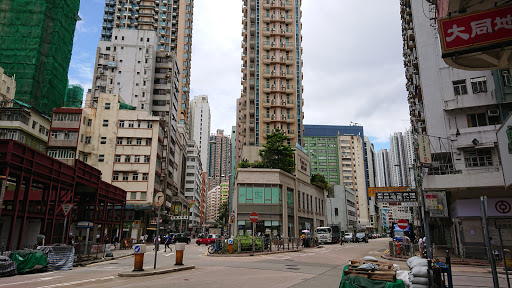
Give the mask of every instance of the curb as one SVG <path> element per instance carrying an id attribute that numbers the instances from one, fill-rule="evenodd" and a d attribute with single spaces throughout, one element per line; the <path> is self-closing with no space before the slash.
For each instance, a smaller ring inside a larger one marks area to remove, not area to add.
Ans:
<path id="1" fill-rule="evenodd" d="M 149 271 L 131 272 L 122 272 L 118 273 L 119 278 L 120 277 L 141 277 L 157 275 L 176 272 L 187 270 L 195 269 L 195 265 L 186 265 L 186 266 L 170 268 L 171 269 L 165 269 Z"/>

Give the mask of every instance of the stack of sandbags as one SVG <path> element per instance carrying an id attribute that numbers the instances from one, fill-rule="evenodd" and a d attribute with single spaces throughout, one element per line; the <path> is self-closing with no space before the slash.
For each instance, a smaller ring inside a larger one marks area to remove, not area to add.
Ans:
<path id="1" fill-rule="evenodd" d="M 417 256 L 413 256 L 407 260 L 407 265 L 411 270 L 409 274 L 410 282 L 410 288 L 428 288 L 428 259 L 423 259 Z"/>

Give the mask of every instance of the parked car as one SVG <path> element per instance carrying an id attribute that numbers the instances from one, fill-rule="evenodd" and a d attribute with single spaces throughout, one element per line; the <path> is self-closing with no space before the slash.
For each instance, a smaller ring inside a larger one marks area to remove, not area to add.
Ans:
<path id="1" fill-rule="evenodd" d="M 356 243 L 363 242 L 368 243 L 368 235 L 364 232 L 358 232 L 357 234 L 356 232 L 355 241 Z"/>
<path id="2" fill-rule="evenodd" d="M 343 241 L 346 243 L 350 242 L 354 242 L 354 238 L 353 233 L 349 232 L 347 233 L 345 233 L 343 237 Z"/>
<path id="3" fill-rule="evenodd" d="M 198 246 L 202 244 L 207 245 L 211 244 L 213 242 L 218 238 L 220 238 L 220 236 L 216 234 L 208 234 L 207 237 L 199 239 L 196 240 L 196 243 Z"/>
<path id="4" fill-rule="evenodd" d="M 174 235 L 172 239 L 172 243 L 184 243 L 189 244 L 191 241 L 191 239 L 186 235 L 182 233 L 178 233 Z"/>

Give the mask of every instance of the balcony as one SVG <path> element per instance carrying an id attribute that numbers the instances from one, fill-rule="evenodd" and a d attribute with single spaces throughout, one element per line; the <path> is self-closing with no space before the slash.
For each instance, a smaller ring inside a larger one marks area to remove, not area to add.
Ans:
<path id="1" fill-rule="evenodd" d="M 273 115 L 268 114 L 264 114 L 262 118 L 262 119 L 264 123 L 268 123 L 271 122 L 271 118 L 276 115 L 272 114 Z"/>
<path id="2" fill-rule="evenodd" d="M 293 29 L 289 28 L 285 30 L 284 33 L 286 37 L 293 37 L 294 35 Z"/>
<path id="3" fill-rule="evenodd" d="M 293 22 L 293 16 L 291 15 L 287 15 L 285 19 L 286 24 L 292 24 Z"/>
<path id="4" fill-rule="evenodd" d="M 293 70 L 290 70 L 286 71 L 286 79 L 290 79 L 289 80 L 294 78 L 294 75 Z"/>
<path id="5" fill-rule="evenodd" d="M 293 65 L 295 62 L 295 58 L 291 56 L 286 56 L 286 65 Z"/>
<path id="6" fill-rule="evenodd" d="M 289 94 L 293 94 L 295 92 L 294 87 L 293 85 L 287 85 L 286 88 L 286 93 Z"/>
<path id="7" fill-rule="evenodd" d="M 293 8 L 292 2 L 290 1 L 284 1 L 285 10 L 291 11 Z"/>
<path id="8" fill-rule="evenodd" d="M 475 188 L 498 187 L 503 187 L 504 185 L 503 174 L 501 166 L 488 166 L 490 167 L 470 168 L 464 168 L 466 169 L 455 171 L 459 174 L 437 175 L 424 175 L 423 187 L 428 190 L 447 189 L 467 189 L 468 187 Z"/>
<path id="9" fill-rule="evenodd" d="M 270 16 L 270 20 L 271 24 L 272 22 L 279 23 L 285 23 L 286 19 L 285 15 L 274 14 Z"/>
<path id="10" fill-rule="evenodd" d="M 289 123 L 293 123 L 295 122 L 295 118 L 294 116 L 296 115 L 292 114 L 287 114 L 286 117 L 286 122 Z"/>

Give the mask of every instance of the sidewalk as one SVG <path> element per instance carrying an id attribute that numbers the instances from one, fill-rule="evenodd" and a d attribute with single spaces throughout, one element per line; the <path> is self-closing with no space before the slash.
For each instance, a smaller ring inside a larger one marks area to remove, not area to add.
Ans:
<path id="1" fill-rule="evenodd" d="M 98 258 L 79 262 L 74 262 L 72 267 L 85 266 L 96 263 L 113 260 L 122 258 L 132 256 L 134 253 L 133 249 L 122 249 L 118 250 L 111 250 L 113 257 L 107 257 L 103 258 L 104 252 L 98 252 Z M 91 254 L 91 256 L 95 256 L 97 254 Z"/>

